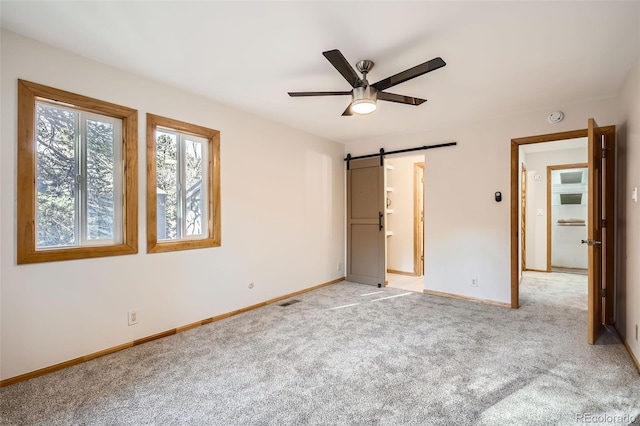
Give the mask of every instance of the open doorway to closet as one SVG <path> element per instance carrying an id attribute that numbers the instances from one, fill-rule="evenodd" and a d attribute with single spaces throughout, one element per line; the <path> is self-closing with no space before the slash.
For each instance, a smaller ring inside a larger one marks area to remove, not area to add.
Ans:
<path id="1" fill-rule="evenodd" d="M 588 163 L 551 165 L 547 166 L 547 228 L 548 232 L 547 245 L 547 269 L 552 272 L 588 275 L 588 259 L 587 246 L 580 242 L 588 238 L 586 224 L 587 220 L 588 176 Z M 586 145 L 583 149 L 586 157 Z"/>
<path id="2" fill-rule="evenodd" d="M 424 289 L 424 155 L 413 155 L 389 158 L 385 160 L 386 224 L 386 236 L 387 246 L 386 255 L 387 285 L 391 287 L 420 292 Z"/>

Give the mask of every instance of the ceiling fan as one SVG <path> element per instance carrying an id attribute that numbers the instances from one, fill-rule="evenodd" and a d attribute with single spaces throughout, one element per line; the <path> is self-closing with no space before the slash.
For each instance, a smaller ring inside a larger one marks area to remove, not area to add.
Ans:
<path id="1" fill-rule="evenodd" d="M 417 106 L 427 101 L 419 98 L 384 92 L 384 90 L 447 65 L 442 58 L 438 57 L 370 85 L 366 78 L 368 73 L 374 65 L 374 61 L 366 60 L 359 61 L 356 65 L 363 77 L 360 78 L 338 49 L 322 52 L 328 60 L 353 88 L 349 91 L 303 92 L 287 92 L 291 97 L 352 95 L 352 101 L 342 115 L 350 117 L 353 113 L 362 114 L 367 114 L 376 110 L 376 100 L 381 100 Z"/>

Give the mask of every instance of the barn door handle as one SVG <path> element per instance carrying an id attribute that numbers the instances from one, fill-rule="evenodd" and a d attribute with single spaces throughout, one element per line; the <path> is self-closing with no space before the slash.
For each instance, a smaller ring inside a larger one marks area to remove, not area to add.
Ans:
<path id="1" fill-rule="evenodd" d="M 382 218 L 383 220 L 383 213 L 381 212 L 379 212 L 379 231 L 382 231 L 383 229 Z"/>
<path id="2" fill-rule="evenodd" d="M 583 244 L 586 244 L 590 246 L 599 245 L 603 244 L 601 243 L 603 242 L 591 239 L 587 239 L 589 240 L 581 240 L 582 245 Z"/>

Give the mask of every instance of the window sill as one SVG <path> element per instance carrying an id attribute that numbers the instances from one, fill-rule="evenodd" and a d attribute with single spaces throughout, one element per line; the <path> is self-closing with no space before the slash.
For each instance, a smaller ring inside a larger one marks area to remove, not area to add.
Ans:
<path id="1" fill-rule="evenodd" d="M 69 260 L 73 260 L 114 256 L 132 254 L 138 253 L 137 246 L 122 245 L 104 246 L 80 247 L 45 250 L 36 250 L 21 254 L 18 253 L 17 264 L 27 264 Z"/>

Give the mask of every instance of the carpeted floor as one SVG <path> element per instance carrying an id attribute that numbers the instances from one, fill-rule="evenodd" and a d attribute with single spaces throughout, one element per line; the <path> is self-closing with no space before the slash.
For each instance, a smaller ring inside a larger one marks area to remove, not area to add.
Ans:
<path id="1" fill-rule="evenodd" d="M 522 309 L 515 310 L 387 288 L 383 289 L 344 282 L 298 296 L 300 302 L 286 307 L 272 305 L 139 346 L 0 390 L 1 425 L 460 425 L 630 424 L 640 415 L 640 377 L 624 347 L 611 332 L 597 346 L 586 345 L 586 278 L 578 275 L 528 273 L 521 287 Z"/>

